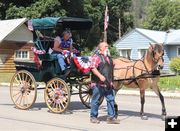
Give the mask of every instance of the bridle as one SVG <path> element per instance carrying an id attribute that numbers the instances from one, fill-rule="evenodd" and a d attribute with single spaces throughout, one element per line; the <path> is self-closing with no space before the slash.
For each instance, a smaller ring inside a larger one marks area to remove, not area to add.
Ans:
<path id="1" fill-rule="evenodd" d="M 164 51 L 163 49 L 163 54 L 157 58 L 155 58 L 155 51 L 153 49 L 152 54 L 152 58 L 153 62 L 157 64 L 161 58 L 163 62 L 164 61 L 163 57 L 164 55 Z"/>
<path id="2" fill-rule="evenodd" d="M 153 72 L 155 70 L 159 70 L 159 68 L 163 68 L 159 65 L 158 64 L 159 60 L 162 60 L 164 63 L 163 55 L 164 57 L 164 50 L 161 51 L 163 51 L 162 55 L 157 58 L 155 58 L 155 54 L 156 54 L 155 50 L 152 50 L 152 54 L 151 52 L 152 56 L 151 54 L 152 58 L 152 59 L 155 64 L 154 68 L 153 66 Z"/>

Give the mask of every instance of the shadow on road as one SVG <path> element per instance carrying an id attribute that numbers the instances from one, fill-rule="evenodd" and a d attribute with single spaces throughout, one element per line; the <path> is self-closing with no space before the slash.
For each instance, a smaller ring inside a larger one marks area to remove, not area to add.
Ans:
<path id="1" fill-rule="evenodd" d="M 125 110 L 119 110 L 118 113 L 118 119 L 120 119 L 122 121 L 127 119 L 131 117 L 139 117 L 140 119 L 140 112 Z M 149 113 L 145 113 L 146 116 L 147 114 L 148 118 L 152 118 L 161 119 L 161 116 L 156 114 Z M 102 116 L 101 117 L 100 115 L 99 120 L 103 121 L 107 121 L 106 120 L 108 116 L 106 115 Z"/>
<path id="2" fill-rule="evenodd" d="M 65 115 L 67 113 L 68 114 L 72 114 L 74 112 L 78 111 L 78 113 L 81 109 L 82 112 L 87 112 L 87 110 L 85 109 L 87 109 L 81 102 L 77 101 L 72 101 L 71 103 L 70 101 L 69 108 L 68 106 L 66 113 L 65 111 Z M 42 103 L 35 103 L 32 108 L 33 109 L 29 109 L 34 111 L 35 110 L 41 110 L 43 108 L 48 108 L 45 102 L 40 102 Z"/>
<path id="3" fill-rule="evenodd" d="M 83 112 L 87 112 L 88 111 L 88 107 L 87 109 L 80 101 L 72 101 L 71 103 L 70 101 L 69 107 L 68 107 L 66 112 L 69 113 L 73 114 L 71 113 L 75 112 L 79 111 L 78 112 L 80 111 Z M 37 102 L 39 103 L 34 103 L 30 109 L 28 110 L 33 111 L 38 111 L 44 109 L 42 108 L 47 108 L 48 111 L 48 108 L 45 102 Z M 14 104 L 0 104 L 0 105 L 9 106 L 16 108 Z"/>
<path id="4" fill-rule="evenodd" d="M 133 111 L 125 110 L 119 110 L 118 112 L 119 116 L 118 114 L 119 117 L 124 116 L 128 116 L 132 117 L 132 116 L 136 117 L 140 117 L 140 112 Z M 146 115 L 150 118 L 162 119 L 161 118 L 161 116 L 156 114 L 149 113 L 145 113 L 145 115 Z"/>

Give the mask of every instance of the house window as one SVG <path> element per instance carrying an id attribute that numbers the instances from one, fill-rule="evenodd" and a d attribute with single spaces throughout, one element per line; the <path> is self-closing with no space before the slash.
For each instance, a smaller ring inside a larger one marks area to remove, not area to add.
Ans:
<path id="1" fill-rule="evenodd" d="M 131 56 L 131 49 L 120 49 L 119 52 L 120 52 L 120 56 L 126 57 L 127 58 Z"/>
<path id="2" fill-rule="evenodd" d="M 15 59 L 20 59 L 24 60 L 29 59 L 29 52 L 28 51 L 24 51 L 20 50 L 21 51 L 17 50 L 19 51 L 15 51 Z"/>
<path id="3" fill-rule="evenodd" d="M 145 54 L 147 51 L 147 49 L 139 49 L 138 52 L 139 52 L 138 55 L 139 53 L 139 58 L 142 58 Z"/>
<path id="4" fill-rule="evenodd" d="M 177 56 L 180 56 L 180 47 L 177 47 Z"/>

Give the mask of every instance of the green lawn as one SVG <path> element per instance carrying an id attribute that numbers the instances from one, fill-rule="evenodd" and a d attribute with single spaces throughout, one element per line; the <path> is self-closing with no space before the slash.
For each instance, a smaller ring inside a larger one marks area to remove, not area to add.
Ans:
<path id="1" fill-rule="evenodd" d="M 166 77 L 160 78 L 159 85 L 162 90 L 180 90 L 180 76 L 175 76 L 173 77 Z"/>
<path id="2" fill-rule="evenodd" d="M 15 73 L 0 73 L 0 84 L 1 82 L 4 83 L 10 82 L 11 79 L 14 74 Z"/>
<path id="3" fill-rule="evenodd" d="M 180 90 L 180 76 L 174 76 L 172 77 L 166 77 L 160 78 L 159 85 L 161 90 Z M 6 83 L 10 82 L 11 79 L 14 73 L 0 73 L 0 83 L 3 82 L 3 83 L 6 82 Z M 127 89 L 129 88 L 125 88 L 123 89 Z"/>

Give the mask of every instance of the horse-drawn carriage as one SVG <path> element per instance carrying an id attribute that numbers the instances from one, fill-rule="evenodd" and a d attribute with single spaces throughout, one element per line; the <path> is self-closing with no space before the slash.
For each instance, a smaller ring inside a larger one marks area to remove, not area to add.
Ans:
<path id="1" fill-rule="evenodd" d="M 70 102 L 70 96 L 75 94 L 79 94 L 81 100 L 84 105 L 89 108 L 90 106 L 90 101 L 92 92 L 89 86 L 90 73 L 83 73 L 77 68 L 76 64 L 75 59 L 71 58 L 71 62 L 70 65 L 71 69 L 70 73 L 66 76 L 62 74 L 60 68 L 58 64 L 57 58 L 53 57 L 48 53 L 48 49 L 53 45 L 54 40 L 51 35 L 54 29 L 59 30 L 63 30 L 67 28 L 71 30 L 88 30 L 92 27 L 92 22 L 90 19 L 76 18 L 67 17 L 61 18 L 48 17 L 40 19 L 32 19 L 29 23 L 33 33 L 34 37 L 34 46 L 32 49 L 34 52 L 34 61 L 15 61 L 16 69 L 17 71 L 12 78 L 10 86 L 10 94 L 13 102 L 17 108 L 22 109 L 30 109 L 36 100 L 37 94 L 37 89 L 44 89 L 44 98 L 45 102 L 50 110 L 55 113 L 60 113 L 64 112 L 67 108 Z M 39 88 L 37 82 L 45 82 L 45 88 Z M 74 93 L 72 88 L 78 88 L 79 92 Z"/>
<path id="2" fill-rule="evenodd" d="M 17 71 L 12 78 L 10 86 L 10 94 L 13 101 L 17 108 L 22 109 L 27 109 L 31 108 L 34 103 L 36 99 L 38 89 L 44 89 L 44 98 L 47 105 L 50 110 L 55 113 L 60 113 L 64 112 L 67 108 L 70 102 L 70 96 L 78 93 L 82 102 L 86 107 L 90 108 L 90 104 L 92 92 L 92 90 L 90 87 L 90 80 L 91 76 L 89 70 L 89 69 L 78 68 L 79 66 L 78 60 L 83 61 L 83 60 L 88 61 L 87 58 L 83 58 L 73 57 L 70 59 L 71 63 L 70 62 L 71 72 L 67 75 L 63 75 L 59 67 L 57 59 L 48 54 L 48 50 L 52 45 L 54 41 L 54 38 L 48 36 L 42 36 L 39 31 L 44 34 L 44 32 L 52 33 L 54 29 L 63 30 L 66 28 L 73 30 L 89 30 L 92 25 L 92 21 L 88 19 L 76 18 L 56 18 L 49 17 L 45 18 L 39 19 L 34 19 L 29 23 L 32 23 L 33 32 L 34 36 L 34 45 L 33 49 L 35 57 L 33 62 L 31 61 L 26 62 L 24 61 L 15 61 Z M 164 62 L 163 57 L 164 54 L 163 45 L 154 44 L 149 47 L 145 55 L 142 59 L 136 60 L 130 60 L 126 58 L 118 58 L 113 60 L 114 66 L 114 83 L 115 91 L 118 91 L 120 86 L 124 85 L 128 87 L 136 87 L 140 89 L 141 105 L 141 112 L 140 112 L 142 119 L 146 119 L 144 112 L 145 93 L 145 89 L 149 87 L 152 88 L 159 97 L 161 101 L 162 107 L 162 118 L 164 119 L 166 115 L 166 111 L 163 97 L 159 90 L 158 83 L 159 77 L 170 76 L 172 75 L 168 75 L 160 76 L 160 72 L 155 69 L 162 68 Z M 37 82 L 43 82 L 46 84 L 45 88 L 39 88 Z M 74 93 L 72 88 L 76 88 L 79 92 Z M 99 102 L 100 105 L 103 100 L 103 96 Z M 85 71 L 86 73 L 82 72 Z"/>

